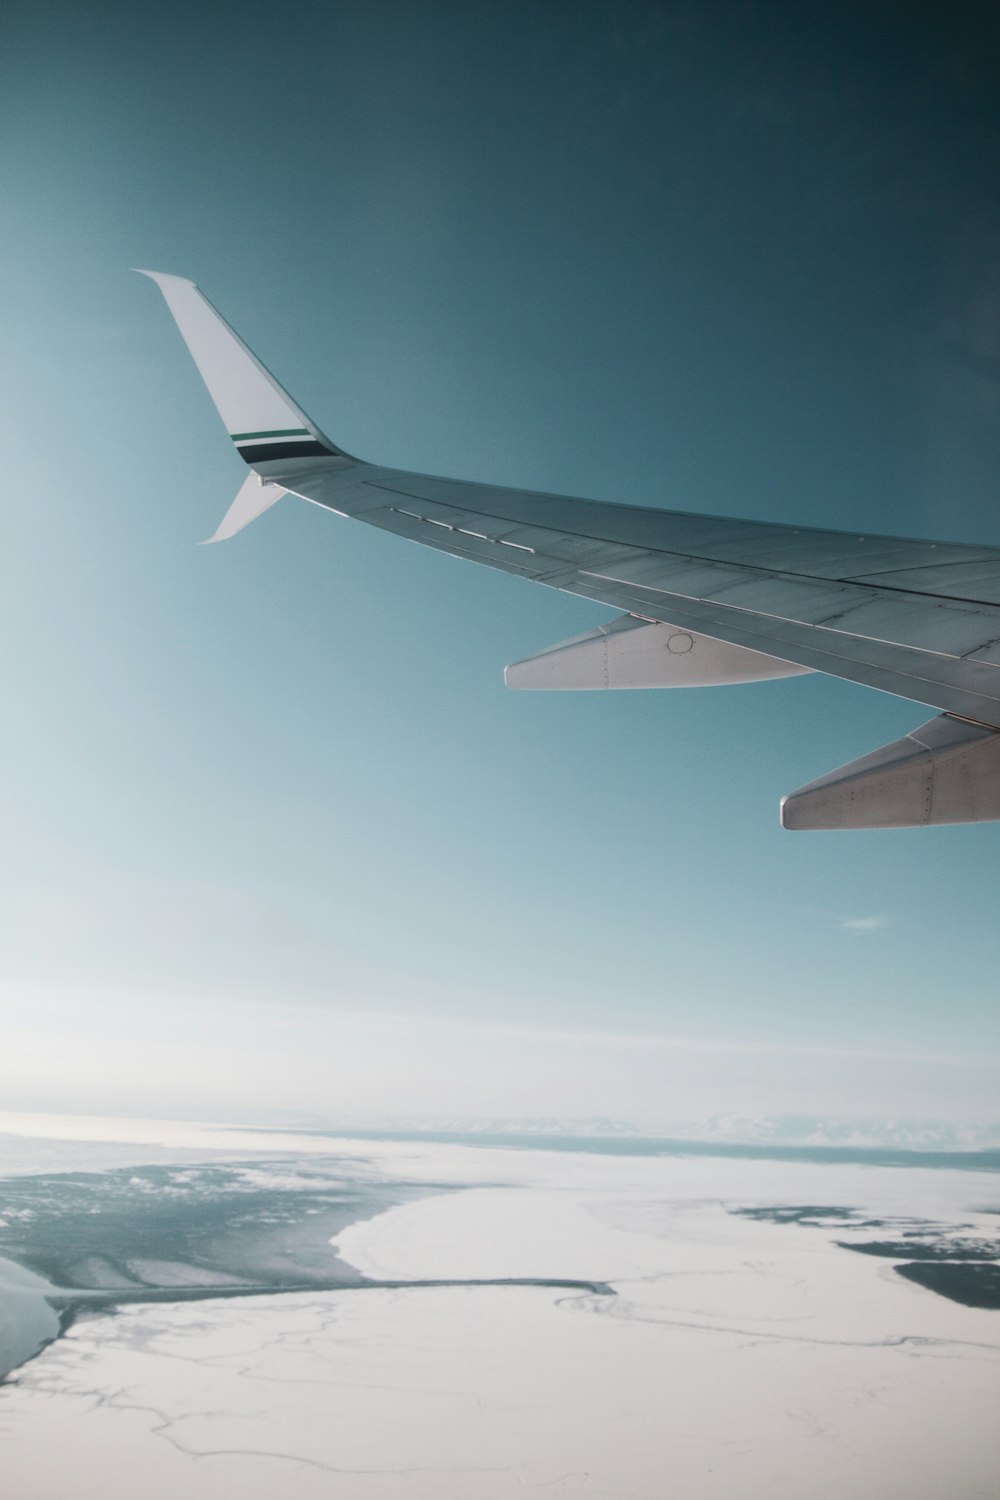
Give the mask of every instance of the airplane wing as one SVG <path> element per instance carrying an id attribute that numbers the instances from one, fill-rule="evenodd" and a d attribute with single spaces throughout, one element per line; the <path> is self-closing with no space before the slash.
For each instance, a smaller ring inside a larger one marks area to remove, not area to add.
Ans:
<path id="1" fill-rule="evenodd" d="M 722 518 L 518 490 L 385 468 L 347 455 L 304 414 L 190 281 L 145 271 L 158 284 L 250 475 L 212 541 L 234 535 L 285 492 L 427 546 L 623 610 L 615 621 L 507 668 L 508 686 L 533 690 L 715 685 L 821 671 L 931 706 L 942 712 L 906 738 L 831 773 L 782 800 L 782 823 L 787 828 L 885 827 L 1000 819 L 1000 548 L 883 537 Z"/>

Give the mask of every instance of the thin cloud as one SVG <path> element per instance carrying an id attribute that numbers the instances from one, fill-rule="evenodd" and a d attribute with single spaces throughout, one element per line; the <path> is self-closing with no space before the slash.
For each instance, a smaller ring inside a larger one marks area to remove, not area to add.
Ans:
<path id="1" fill-rule="evenodd" d="M 858 932 L 873 932 L 885 930 L 889 925 L 888 918 L 883 915 L 869 915 L 860 917 L 840 919 L 839 925 L 842 930 Z"/>

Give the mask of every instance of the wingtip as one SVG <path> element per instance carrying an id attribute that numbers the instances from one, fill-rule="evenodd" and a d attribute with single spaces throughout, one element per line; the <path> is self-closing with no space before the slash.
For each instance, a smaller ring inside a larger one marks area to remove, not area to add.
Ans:
<path id="1" fill-rule="evenodd" d="M 130 268 L 135 274 L 140 274 L 152 280 L 159 285 L 165 282 L 172 282 L 194 287 L 195 283 L 189 279 L 167 273 L 163 273 L 143 268 L 132 267 Z"/>

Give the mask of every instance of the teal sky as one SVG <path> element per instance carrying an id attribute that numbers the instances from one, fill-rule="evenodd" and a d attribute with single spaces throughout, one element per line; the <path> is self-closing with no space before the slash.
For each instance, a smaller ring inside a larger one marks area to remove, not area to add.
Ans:
<path id="1" fill-rule="evenodd" d="M 1000 256 L 996 8 L 846 5 L 304 4 L 278 22 L 272 7 L 178 4 L 149 17 L 125 6 L 36 4 L 8 7 L 0 36 L 4 695 L 1 1091 L 16 1108 L 287 1109 L 685 1116 L 699 1111 L 821 1109 L 984 1119 L 996 1114 L 999 826 L 827 836 L 781 832 L 779 796 L 924 722 L 925 709 L 824 677 L 689 693 L 515 695 L 503 689 L 502 666 L 612 613 L 406 544 L 287 499 L 232 543 L 201 551 L 244 476 L 160 298 L 133 264 L 194 278 L 305 408 L 349 452 L 412 469 L 665 507 L 965 541 L 1000 541 Z"/>

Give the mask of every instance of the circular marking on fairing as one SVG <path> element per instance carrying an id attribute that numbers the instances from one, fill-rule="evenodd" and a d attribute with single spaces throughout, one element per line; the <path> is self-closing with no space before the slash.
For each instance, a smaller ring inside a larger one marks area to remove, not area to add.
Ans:
<path id="1" fill-rule="evenodd" d="M 693 649 L 694 639 L 691 635 L 685 632 L 676 632 L 669 637 L 666 643 L 668 651 L 672 654 L 687 654 Z"/>

